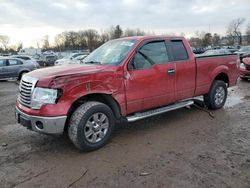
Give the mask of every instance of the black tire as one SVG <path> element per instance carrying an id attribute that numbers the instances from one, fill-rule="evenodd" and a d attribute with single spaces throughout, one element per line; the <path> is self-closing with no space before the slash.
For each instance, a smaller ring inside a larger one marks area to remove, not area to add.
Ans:
<path id="1" fill-rule="evenodd" d="M 205 94 L 204 97 L 204 102 L 206 106 L 210 109 L 219 109 L 223 107 L 226 101 L 227 97 L 227 86 L 225 82 L 220 80 L 215 80 L 212 85 L 210 89 L 209 93 Z M 222 92 L 217 92 L 220 91 Z M 223 95 L 224 93 L 224 97 Z"/>
<path id="2" fill-rule="evenodd" d="M 72 115 L 69 123 L 68 134 L 70 139 L 77 148 L 83 151 L 90 151 L 98 149 L 106 144 L 111 137 L 113 132 L 115 123 L 114 118 L 114 116 L 112 110 L 106 105 L 100 102 L 90 101 L 92 102 L 87 102 L 78 107 Z M 98 117 L 101 113 L 101 117 L 102 119 L 102 115 L 106 116 L 105 122 L 106 121 L 105 125 L 108 121 L 108 129 L 107 129 L 105 134 L 102 139 L 100 133 L 103 130 L 100 124 L 100 127 L 97 123 L 91 124 L 92 128 L 89 128 L 89 124 L 91 120 L 92 116 L 95 123 L 94 116 L 97 114 Z M 95 143 L 90 142 L 91 136 L 89 137 L 85 136 L 90 129 L 93 133 L 92 137 L 92 141 L 95 133 L 96 142 L 99 138 L 101 140 Z M 98 125 L 100 130 L 98 132 L 95 132 L 94 127 L 96 126 Z M 99 133 L 99 137 L 97 134 Z M 88 131 L 85 130 L 89 129 Z M 87 125 L 88 122 L 88 127 Z"/>
<path id="3" fill-rule="evenodd" d="M 18 77 L 18 80 L 21 80 L 22 76 L 27 73 L 28 73 L 28 71 L 24 71 L 20 73 Z"/>

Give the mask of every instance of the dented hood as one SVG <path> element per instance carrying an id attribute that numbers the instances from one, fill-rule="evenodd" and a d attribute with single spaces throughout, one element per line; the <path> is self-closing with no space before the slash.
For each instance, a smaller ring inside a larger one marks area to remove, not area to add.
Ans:
<path id="1" fill-rule="evenodd" d="M 28 77 L 29 76 L 40 79 L 43 78 L 53 78 L 58 77 L 71 75 L 75 75 L 77 74 L 82 75 L 89 74 L 101 71 L 107 66 L 98 65 L 80 64 L 68 64 L 66 65 L 57 66 L 46 68 L 42 68 L 28 73 Z"/>

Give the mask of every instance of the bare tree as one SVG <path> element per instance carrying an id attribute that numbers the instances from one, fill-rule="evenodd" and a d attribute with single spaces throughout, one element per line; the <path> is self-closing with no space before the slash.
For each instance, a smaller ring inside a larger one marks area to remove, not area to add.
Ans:
<path id="1" fill-rule="evenodd" d="M 74 31 L 70 31 L 68 32 L 64 32 L 65 40 L 66 38 L 65 44 L 68 48 L 72 49 L 76 49 L 77 47 L 77 45 L 78 33 Z"/>
<path id="2" fill-rule="evenodd" d="M 104 43 L 110 40 L 111 38 L 110 33 L 107 29 L 105 30 L 101 29 L 100 32 L 100 42 L 103 43 Z"/>
<path id="3" fill-rule="evenodd" d="M 97 31 L 92 29 L 90 29 L 85 31 L 84 30 L 84 34 L 86 38 L 87 45 L 89 50 L 92 51 L 97 47 L 99 43 L 98 44 L 99 35 Z"/>
<path id="4" fill-rule="evenodd" d="M 204 38 L 204 37 L 206 33 L 205 31 L 196 31 L 195 34 L 196 37 L 201 39 Z"/>
<path id="5" fill-rule="evenodd" d="M 202 45 L 202 40 L 200 38 L 196 37 L 192 37 L 188 40 L 190 44 L 190 45 L 195 48 L 200 48 Z"/>
<path id="6" fill-rule="evenodd" d="M 47 35 L 45 35 L 42 40 L 42 47 L 44 50 L 48 50 L 50 46 L 49 41 L 49 36 Z"/>
<path id="7" fill-rule="evenodd" d="M 191 40 L 195 42 L 197 47 L 206 47 L 207 44 L 205 43 L 208 41 L 204 40 L 204 39 L 207 33 L 204 31 L 196 31 L 195 33 L 195 37 Z"/>
<path id="8" fill-rule="evenodd" d="M 211 33 L 206 33 L 202 39 L 202 43 L 203 47 L 206 47 L 212 45 L 212 37 Z"/>
<path id="9" fill-rule="evenodd" d="M 59 34 L 55 36 L 55 42 L 56 48 L 60 51 L 62 51 L 64 47 L 65 42 L 65 38 L 64 37 L 62 34 Z"/>
<path id="10" fill-rule="evenodd" d="M 21 50 L 23 47 L 23 43 L 22 42 L 18 42 L 16 50 L 17 52 Z"/>
<path id="11" fill-rule="evenodd" d="M 6 35 L 0 35 L 0 43 L 3 47 L 6 52 L 7 50 L 10 39 L 10 37 Z"/>
<path id="12" fill-rule="evenodd" d="M 111 26 L 109 30 L 109 33 L 110 39 L 114 39 L 119 38 L 123 35 L 123 31 L 120 26 L 121 25 L 116 25 L 118 26 Z"/>
<path id="13" fill-rule="evenodd" d="M 247 43 L 250 44 L 250 23 L 248 23 L 246 31 L 247 39 Z"/>
<path id="14" fill-rule="evenodd" d="M 143 31 L 138 28 L 136 29 L 131 29 L 127 28 L 124 33 L 125 38 L 126 37 L 133 36 L 143 36 L 147 33 Z"/>
<path id="15" fill-rule="evenodd" d="M 33 41 L 36 43 L 36 47 L 39 48 L 41 48 L 43 43 L 43 38 L 37 38 Z"/>
<path id="16" fill-rule="evenodd" d="M 219 46 L 220 44 L 220 39 L 221 41 L 220 35 L 219 35 L 216 33 L 215 32 L 212 38 L 212 44 L 215 46 Z"/>
<path id="17" fill-rule="evenodd" d="M 229 41 L 230 45 L 234 45 L 236 38 L 240 46 L 242 43 L 242 38 L 241 27 L 245 20 L 245 18 L 238 18 L 233 20 L 232 20 L 228 26 L 227 29 L 227 36 L 229 39 Z"/>
<path id="18" fill-rule="evenodd" d="M 79 31 L 78 34 L 77 41 L 77 45 L 78 45 L 80 49 L 83 49 L 87 48 L 87 41 L 86 40 L 85 31 Z"/>
<path id="19" fill-rule="evenodd" d="M 115 28 L 114 32 L 114 36 L 111 38 L 117 39 L 115 38 L 119 38 L 123 35 L 123 31 L 121 27 L 119 26 L 121 25 L 117 25 Z"/>

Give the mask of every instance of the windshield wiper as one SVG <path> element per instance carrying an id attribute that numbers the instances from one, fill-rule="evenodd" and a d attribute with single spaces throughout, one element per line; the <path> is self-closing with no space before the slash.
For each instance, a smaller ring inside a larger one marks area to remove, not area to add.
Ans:
<path id="1" fill-rule="evenodd" d="M 83 63 L 87 64 L 101 64 L 101 62 L 95 61 L 88 61 Z"/>

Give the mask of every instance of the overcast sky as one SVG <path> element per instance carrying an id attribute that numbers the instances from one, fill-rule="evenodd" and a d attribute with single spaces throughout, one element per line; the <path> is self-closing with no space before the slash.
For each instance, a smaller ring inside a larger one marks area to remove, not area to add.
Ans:
<path id="1" fill-rule="evenodd" d="M 0 35 L 9 35 L 11 38 L 11 43 L 23 42 L 25 46 L 35 45 L 35 41 L 47 34 L 52 38 L 57 34 L 66 30 L 76 30 L 93 28 L 99 30 L 109 28 L 110 26 L 119 24 L 123 29 L 128 28 L 140 28 L 147 31 L 155 32 L 157 34 L 174 33 L 178 33 L 184 32 L 187 37 L 194 35 L 195 31 L 200 30 L 209 31 L 213 33 L 225 34 L 226 27 L 231 20 L 240 17 L 246 18 L 245 24 L 250 23 L 250 0 L 0 0 Z M 245 26 L 241 28 L 245 32 Z"/>

